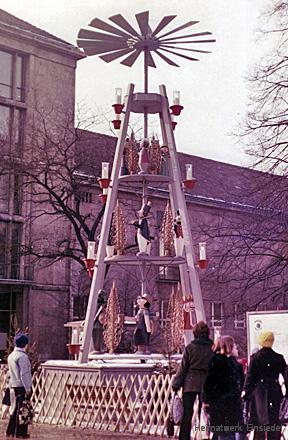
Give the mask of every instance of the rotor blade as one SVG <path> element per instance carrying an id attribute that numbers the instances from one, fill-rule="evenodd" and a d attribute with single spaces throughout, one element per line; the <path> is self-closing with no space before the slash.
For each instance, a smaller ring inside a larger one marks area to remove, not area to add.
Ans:
<path id="1" fill-rule="evenodd" d="M 94 40 L 78 39 L 77 42 L 78 46 L 81 47 L 99 47 L 102 45 L 107 45 L 113 46 L 114 44 L 118 46 L 119 45 L 121 44 L 123 48 L 126 47 L 128 47 L 127 44 L 125 40 L 118 42 L 119 41 L 114 42 L 113 40 L 108 41 Z"/>
<path id="2" fill-rule="evenodd" d="M 180 50 L 190 51 L 194 52 L 203 53 L 211 53 L 211 51 L 200 50 L 187 48 L 182 48 L 177 46 L 167 45 L 169 44 L 164 44 L 162 45 L 161 43 L 160 48 L 161 49 L 162 47 L 167 48 L 172 48 Z"/>
<path id="3" fill-rule="evenodd" d="M 121 44 L 123 43 L 119 44 L 112 43 L 110 44 L 106 42 L 99 42 L 98 44 L 94 42 L 94 45 L 89 46 L 89 45 L 84 44 L 82 47 L 87 55 L 97 55 L 101 53 L 113 52 L 117 50 L 127 49 L 127 45 Z"/>
<path id="4" fill-rule="evenodd" d="M 140 36 L 136 31 L 129 23 L 121 14 L 119 14 L 109 17 L 109 21 L 110 20 L 126 31 L 130 34 L 136 37 L 138 37 Z"/>
<path id="5" fill-rule="evenodd" d="M 155 53 L 171 66 L 180 67 L 180 66 L 173 61 L 171 60 L 163 54 L 162 55 L 159 51 L 158 53 L 158 50 L 155 50 Z"/>
<path id="6" fill-rule="evenodd" d="M 201 40 L 185 41 L 171 41 L 171 44 L 187 44 L 194 43 L 192 44 L 201 43 L 212 43 L 217 41 L 214 39 L 210 39 L 208 40 Z M 165 42 L 164 44 L 169 44 L 169 42 Z"/>
<path id="7" fill-rule="evenodd" d="M 178 15 L 173 15 L 169 16 L 164 16 L 160 22 L 159 23 L 154 30 L 152 34 L 152 37 L 156 35 L 174 19 Z"/>
<path id="8" fill-rule="evenodd" d="M 101 55 L 100 57 L 103 61 L 107 62 L 107 63 L 112 61 L 133 51 L 135 50 L 131 48 L 132 49 L 126 49 L 118 50 L 117 52 L 109 53 L 111 54 Z"/>
<path id="9" fill-rule="evenodd" d="M 89 26 L 91 26 L 105 31 L 114 34 L 124 37 L 130 37 L 130 35 L 111 25 L 106 23 L 103 21 L 97 18 L 95 18 L 90 22 Z"/>
<path id="10" fill-rule="evenodd" d="M 101 40 L 107 40 L 112 41 L 110 40 L 119 41 L 126 41 L 127 39 L 127 37 L 120 37 L 113 35 L 110 34 L 110 35 L 98 32 L 93 31 L 91 30 L 81 29 L 78 34 L 77 38 L 80 39 L 85 39 L 92 40 L 90 39 Z"/>
<path id="11" fill-rule="evenodd" d="M 173 33 L 181 30 L 196 24 L 200 22 L 198 21 L 190 21 L 185 24 L 173 29 L 173 30 L 170 31 L 158 37 L 159 38 L 161 39 L 162 38 L 165 36 L 169 35 Z"/>
<path id="12" fill-rule="evenodd" d="M 198 43 L 213 42 L 217 41 L 214 39 L 210 39 L 212 40 L 201 40 L 185 41 L 170 41 L 160 42 L 160 45 L 175 44 L 189 44 L 193 43 L 194 44 L 200 42 Z"/>
<path id="13" fill-rule="evenodd" d="M 161 50 L 168 52 L 180 57 L 193 61 L 199 61 L 199 59 L 194 58 L 181 54 L 177 53 L 177 52 L 166 49 L 165 49 L 161 47 Z"/>
<path id="14" fill-rule="evenodd" d="M 212 35 L 212 33 L 208 31 L 204 32 L 203 32 L 191 34 L 175 37 L 170 37 L 166 39 L 165 38 L 163 41 L 161 37 L 161 41 L 165 42 L 167 41 L 171 41 L 173 40 L 186 38 L 190 37 L 194 37 L 203 36 Z"/>
<path id="15" fill-rule="evenodd" d="M 142 35 L 146 35 L 150 29 L 148 21 L 149 21 L 149 11 L 144 11 L 146 12 L 139 13 L 135 15 L 137 21 Z"/>
<path id="16" fill-rule="evenodd" d="M 121 60 L 121 64 L 131 67 L 137 59 L 141 52 L 140 50 L 135 50 L 135 52 L 130 55 L 122 61 Z"/>
<path id="17" fill-rule="evenodd" d="M 148 52 L 148 66 L 151 67 L 156 68 L 156 65 L 151 54 L 151 52 Z"/>

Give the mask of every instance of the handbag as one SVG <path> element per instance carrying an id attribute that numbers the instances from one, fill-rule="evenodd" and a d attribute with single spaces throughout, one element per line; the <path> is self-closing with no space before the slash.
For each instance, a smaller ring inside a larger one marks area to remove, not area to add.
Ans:
<path id="1" fill-rule="evenodd" d="M 19 425 L 26 425 L 31 424 L 34 416 L 34 411 L 32 405 L 30 401 L 26 399 L 27 400 L 24 400 L 19 411 L 19 416 L 18 421 Z"/>
<path id="2" fill-rule="evenodd" d="M 10 389 L 11 388 L 6 388 L 4 391 L 4 395 L 2 400 L 2 404 L 7 406 L 11 406 Z"/>
<path id="3" fill-rule="evenodd" d="M 184 411 L 183 402 L 181 397 L 180 397 L 176 394 L 173 395 L 170 406 L 170 416 L 173 421 L 175 425 L 179 425 L 181 422 L 183 417 Z"/>
<path id="4" fill-rule="evenodd" d="M 280 405 L 279 414 L 279 420 L 281 424 L 287 424 L 288 422 L 288 398 L 287 396 L 283 398 Z"/>

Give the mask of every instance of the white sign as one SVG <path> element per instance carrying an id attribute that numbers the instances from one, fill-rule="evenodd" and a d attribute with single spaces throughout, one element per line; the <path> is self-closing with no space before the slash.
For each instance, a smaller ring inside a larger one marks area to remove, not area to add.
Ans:
<path id="1" fill-rule="evenodd" d="M 263 331 L 272 331 L 275 337 L 275 341 L 273 345 L 273 350 L 283 355 L 288 363 L 288 310 L 284 310 L 282 311 L 277 311 L 247 312 L 247 325 L 248 355 L 249 357 L 256 351 L 261 347 L 258 344 L 258 338 L 259 334 Z"/>

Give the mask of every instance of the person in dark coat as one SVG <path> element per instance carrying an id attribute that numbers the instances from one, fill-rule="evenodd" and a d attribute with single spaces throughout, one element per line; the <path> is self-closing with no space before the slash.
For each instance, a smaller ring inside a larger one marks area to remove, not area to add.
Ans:
<path id="1" fill-rule="evenodd" d="M 244 386 L 244 397 L 249 403 L 250 411 L 249 424 L 254 425 L 254 440 L 261 440 L 265 438 L 265 432 L 266 430 L 268 440 L 279 440 L 281 437 L 281 424 L 279 421 L 279 410 L 281 401 L 283 396 L 279 382 L 279 373 L 284 377 L 286 390 L 288 390 L 288 380 L 287 376 L 286 363 L 283 356 L 275 352 L 272 348 L 274 341 L 274 333 L 267 331 L 260 333 L 258 342 L 262 348 L 251 357 L 251 361 L 248 370 Z"/>
<path id="2" fill-rule="evenodd" d="M 184 413 L 180 428 L 179 439 L 182 440 L 190 440 L 191 424 L 195 399 L 198 395 L 199 401 L 199 414 L 201 410 L 202 392 L 204 383 L 208 372 L 208 365 L 213 355 L 212 347 L 213 341 L 209 339 L 209 329 L 206 323 L 199 321 L 193 329 L 193 332 L 195 339 L 186 346 L 181 363 L 172 384 L 172 388 L 176 393 L 182 386 L 183 390 L 183 395 Z"/>
<path id="3" fill-rule="evenodd" d="M 217 433 L 217 440 L 235 440 L 235 434 L 243 429 L 243 423 L 241 399 L 241 389 L 243 382 L 243 372 L 242 367 L 237 361 L 233 355 L 233 351 L 235 343 L 231 336 L 221 336 L 216 342 L 214 349 L 214 355 L 209 364 L 208 373 L 204 386 L 203 400 L 210 415 L 210 431 Z"/>

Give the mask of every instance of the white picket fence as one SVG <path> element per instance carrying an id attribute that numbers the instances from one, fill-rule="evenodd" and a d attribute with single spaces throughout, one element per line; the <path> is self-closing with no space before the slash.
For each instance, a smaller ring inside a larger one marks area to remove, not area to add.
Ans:
<path id="1" fill-rule="evenodd" d="M 107 431 L 162 436 L 166 436 L 166 425 L 169 414 L 169 401 L 171 397 L 172 376 L 160 374 L 146 374 L 132 373 L 127 375 L 119 373 L 103 374 L 98 370 L 48 370 L 44 369 L 33 375 L 33 393 L 31 399 L 35 412 L 35 422 L 66 426 L 75 426 L 81 428 L 93 428 L 100 431 Z M 2 397 L 7 379 L 7 370 L 6 366 L 0 366 L 0 394 Z M 2 405 L 1 418 L 6 418 L 9 413 L 9 409 Z M 196 406 L 191 426 L 197 425 L 197 408 Z M 282 435 L 282 439 L 288 439 L 287 426 Z M 194 432 L 194 438 L 199 438 L 199 433 Z M 175 439 L 178 433 L 178 427 L 175 431 Z"/>
<path id="2" fill-rule="evenodd" d="M 87 427 L 99 430 L 163 436 L 166 430 L 165 426 L 169 415 L 169 400 L 171 396 L 171 379 L 170 375 L 154 374 L 133 374 L 125 375 L 119 374 L 101 375 L 95 371 L 75 371 L 43 370 L 33 376 L 33 393 L 31 399 L 35 412 L 35 422 L 68 426 Z M 0 371 L 0 392 L 5 386 L 7 373 L 3 367 Z M 4 410 L 1 417 L 6 418 L 8 412 Z"/>

